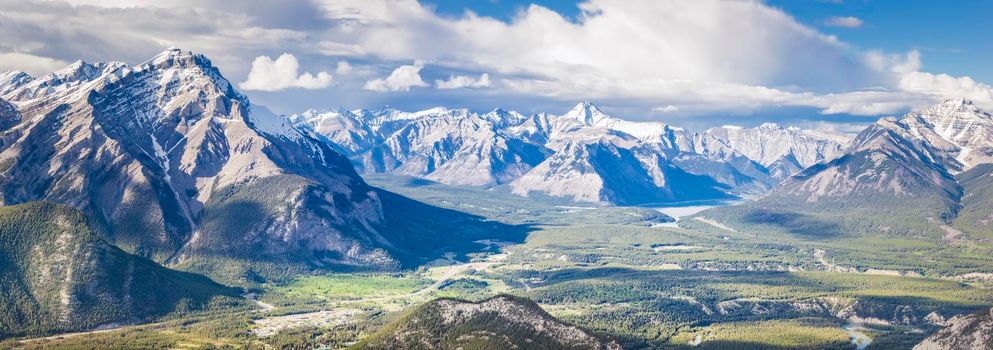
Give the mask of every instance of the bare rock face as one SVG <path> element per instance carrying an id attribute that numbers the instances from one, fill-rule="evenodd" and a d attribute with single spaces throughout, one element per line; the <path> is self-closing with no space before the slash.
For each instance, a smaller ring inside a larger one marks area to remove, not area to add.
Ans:
<path id="1" fill-rule="evenodd" d="M 7 101 L 0 98 L 0 130 L 5 130 L 19 123 L 21 119 L 21 115 L 16 106 Z"/>
<path id="2" fill-rule="evenodd" d="M 5 206 L 39 199 L 66 204 L 84 211 L 106 227 L 111 240 L 123 249 L 161 262 L 180 263 L 197 256 L 246 257 L 261 260 L 292 260 L 320 266 L 331 265 L 388 266 L 396 263 L 382 247 L 388 243 L 376 232 L 384 217 L 378 195 L 360 179 L 347 159 L 310 134 L 291 127 L 286 120 L 254 105 L 236 90 L 204 56 L 171 48 L 141 65 L 129 66 L 122 63 L 88 64 L 81 61 L 45 77 L 0 80 L 0 91 L 18 107 L 20 118 L 5 112 L 7 104 L 0 103 L 0 202 Z"/>
<path id="3" fill-rule="evenodd" d="M 971 315 L 954 317 L 946 321 L 946 327 L 933 334 L 914 347 L 914 350 L 972 349 L 976 350 L 993 348 L 993 310 L 983 312 Z"/>

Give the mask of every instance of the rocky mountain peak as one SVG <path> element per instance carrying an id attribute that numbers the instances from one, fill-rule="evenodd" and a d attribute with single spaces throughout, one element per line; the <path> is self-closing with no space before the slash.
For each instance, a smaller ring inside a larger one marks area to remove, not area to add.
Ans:
<path id="1" fill-rule="evenodd" d="M 941 159 L 940 163 L 954 173 L 966 170 L 977 164 L 993 162 L 993 116 L 984 111 L 967 99 L 948 99 L 938 104 L 909 113 L 899 119 L 891 117 L 879 119 L 874 127 L 893 131 L 902 134 L 905 139 L 916 143 L 935 159 Z M 863 138 L 875 136 L 872 132 L 863 132 Z"/>
<path id="2" fill-rule="evenodd" d="M 7 70 L 9 71 L 0 72 L 0 96 L 5 96 L 10 92 L 17 89 L 22 86 L 29 83 L 35 78 L 21 71 L 13 70 Z"/>
<path id="3" fill-rule="evenodd" d="M 595 125 L 601 121 L 610 118 L 609 116 L 604 113 L 595 105 L 592 102 L 584 101 L 579 103 L 572 109 L 564 115 L 564 118 L 576 120 L 586 125 L 590 126 Z"/>
<path id="4" fill-rule="evenodd" d="M 106 62 L 100 62 L 91 64 L 81 60 L 78 60 L 68 66 L 50 74 L 42 78 L 51 80 L 51 85 L 94 80 L 101 75 L 127 66 L 125 63 L 116 61 Z"/>
<path id="5" fill-rule="evenodd" d="M 960 98 L 961 99 L 947 99 L 938 104 L 927 107 L 911 114 L 914 115 L 920 115 L 930 119 L 939 118 L 946 118 L 950 116 L 954 116 L 965 119 L 981 118 L 982 119 L 991 119 L 990 114 L 986 112 L 969 100 Z"/>
<path id="6" fill-rule="evenodd" d="M 145 63 L 162 68 L 169 68 L 174 67 L 189 68 L 194 65 L 206 69 L 213 68 L 213 64 L 206 56 L 189 51 L 185 51 L 178 48 L 170 48 L 161 52 Z"/>
<path id="7" fill-rule="evenodd" d="M 63 95 L 62 93 L 79 87 L 110 73 L 117 72 L 127 67 L 125 63 L 116 61 L 95 63 L 92 64 L 79 60 L 61 69 L 38 78 L 33 78 L 22 72 L 12 71 L 0 74 L 0 96 L 9 101 L 23 101 L 41 98 L 52 95 Z"/>
<path id="8" fill-rule="evenodd" d="M 230 98 L 237 100 L 247 107 L 248 103 L 247 98 L 235 89 L 233 85 L 223 76 L 218 68 L 214 66 L 211 60 L 204 55 L 175 48 L 170 48 L 160 53 L 151 59 L 139 65 L 132 72 L 140 72 L 148 70 L 154 70 L 160 72 L 161 78 L 176 83 L 187 84 L 185 83 L 211 84 L 221 93 Z"/>
<path id="9" fill-rule="evenodd" d="M 828 161 L 841 155 L 844 146 L 850 140 L 845 136 L 790 127 L 786 128 L 774 123 L 765 123 L 755 128 L 745 128 L 730 126 L 709 129 L 699 137 L 695 147 L 697 153 L 724 158 L 731 158 L 742 155 L 766 167 L 780 178 L 785 178 L 802 169 L 817 163 Z"/>
<path id="10" fill-rule="evenodd" d="M 233 257 L 250 250 L 261 259 L 291 259 L 311 265 L 344 264 L 391 266 L 396 262 L 380 248 L 374 232 L 384 222 L 382 206 L 375 194 L 358 176 L 349 161 L 316 138 L 294 127 L 288 120 L 250 102 L 232 86 L 206 56 L 172 48 L 139 65 L 127 68 L 117 64 L 90 64 L 80 61 L 41 80 L 45 84 L 60 76 L 88 81 L 45 86 L 34 81 L 13 91 L 21 113 L 39 118 L 14 118 L 0 147 L 0 158 L 15 165 L 0 173 L 6 180 L 0 202 L 6 205 L 42 199 L 70 205 L 105 223 L 116 245 L 154 260 L 177 264 L 204 256 Z M 228 220 L 228 209 L 251 207 L 253 224 L 236 228 Z"/>
<path id="11" fill-rule="evenodd" d="M 509 127 L 518 125 L 524 122 L 528 118 L 515 111 L 510 111 L 500 108 L 495 108 L 494 110 L 483 115 L 482 117 L 499 127 Z"/>

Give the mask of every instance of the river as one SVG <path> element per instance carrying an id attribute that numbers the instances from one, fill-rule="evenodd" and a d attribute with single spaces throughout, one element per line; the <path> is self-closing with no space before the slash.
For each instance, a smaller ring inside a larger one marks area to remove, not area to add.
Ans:
<path id="1" fill-rule="evenodd" d="M 852 345 L 855 345 L 857 350 L 862 350 L 868 347 L 872 342 L 872 338 L 868 336 L 865 332 L 871 330 L 867 328 L 860 325 L 848 323 L 842 326 L 851 338 Z"/>

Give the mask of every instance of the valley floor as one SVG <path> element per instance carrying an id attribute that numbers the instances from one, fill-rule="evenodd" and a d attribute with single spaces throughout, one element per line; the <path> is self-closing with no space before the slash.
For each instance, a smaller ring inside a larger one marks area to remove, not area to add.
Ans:
<path id="1" fill-rule="evenodd" d="M 818 241 L 775 232 L 752 232 L 736 228 L 734 224 L 699 215 L 681 218 L 677 225 L 661 225 L 653 208 L 580 208 L 554 205 L 492 191 L 415 182 L 399 177 L 373 175 L 367 177 L 372 184 L 426 202 L 513 225 L 529 225 L 534 228 L 522 244 L 489 240 L 479 241 L 479 251 L 461 259 L 439 259 L 416 270 L 391 273 L 357 273 L 301 276 L 289 282 L 257 285 L 259 310 L 212 314 L 194 318 L 113 330 L 1 343 L 0 347 L 39 348 L 56 346 L 70 348 L 130 347 L 183 348 L 231 347 L 240 348 L 344 348 L 360 340 L 411 307 L 442 296 L 478 301 L 501 293 L 528 297 L 557 318 L 619 340 L 625 348 L 712 349 L 875 349 L 908 348 L 941 327 L 948 318 L 993 306 L 993 289 L 981 279 L 952 278 L 971 271 L 958 271 L 955 261 L 943 260 L 939 249 L 934 256 L 916 257 L 897 254 L 896 248 L 928 252 L 929 246 L 908 241 L 875 241 L 859 238 Z M 888 247 L 879 253 L 872 247 Z M 932 271 L 949 271 L 945 276 Z"/>

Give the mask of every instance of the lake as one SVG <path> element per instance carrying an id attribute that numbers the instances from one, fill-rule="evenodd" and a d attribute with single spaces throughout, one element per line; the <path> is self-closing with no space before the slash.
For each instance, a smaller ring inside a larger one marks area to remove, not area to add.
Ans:
<path id="1" fill-rule="evenodd" d="M 669 223 L 654 224 L 653 227 L 678 227 L 678 223 L 681 218 L 693 215 L 705 210 L 712 208 L 725 206 L 736 205 L 744 202 L 746 200 L 738 199 L 731 200 L 706 200 L 690 201 L 671 203 L 662 203 L 641 205 L 641 207 L 654 209 L 675 219 L 676 221 Z"/>

